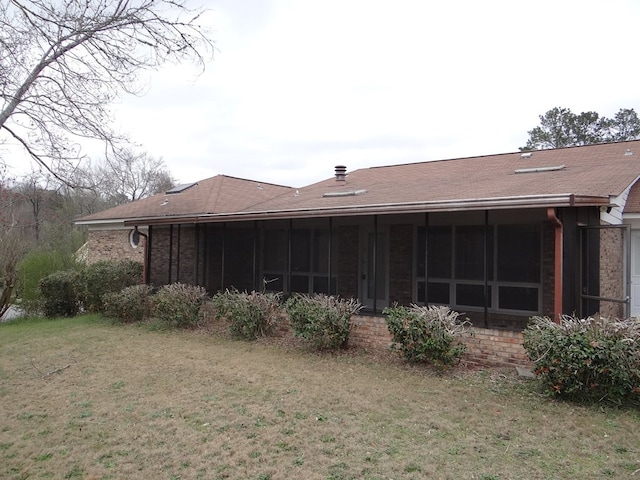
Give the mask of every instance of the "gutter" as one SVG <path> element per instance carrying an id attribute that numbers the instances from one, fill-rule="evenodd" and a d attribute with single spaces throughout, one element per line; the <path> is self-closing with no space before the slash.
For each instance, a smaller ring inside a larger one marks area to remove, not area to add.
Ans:
<path id="1" fill-rule="evenodd" d="M 487 210 L 494 209 L 568 207 L 575 206 L 609 206 L 609 197 L 566 194 L 467 199 L 457 199 L 445 201 L 409 202 L 382 204 L 347 205 L 339 206 L 256 211 L 196 214 L 184 216 L 162 216 L 146 217 L 124 220 L 124 226 L 164 224 L 239 221 L 300 218 L 319 217 L 333 217 L 372 214 L 396 214 L 422 212 Z"/>

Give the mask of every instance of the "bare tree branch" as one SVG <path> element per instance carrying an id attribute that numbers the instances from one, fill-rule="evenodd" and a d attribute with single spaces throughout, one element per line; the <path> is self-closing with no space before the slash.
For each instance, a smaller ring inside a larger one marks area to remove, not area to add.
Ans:
<path id="1" fill-rule="evenodd" d="M 203 70 L 213 53 L 213 43 L 205 29 L 197 23 L 202 10 L 191 10 L 184 0 L 68 0 L 64 2 L 51 2 L 47 0 L 6 0 L 0 3 L 0 143 L 6 135 L 17 140 L 34 160 L 60 179 L 65 179 L 64 165 L 75 164 L 84 157 L 74 137 L 96 139 L 104 143 L 106 150 L 115 152 L 128 143 L 125 136 L 117 134 L 111 126 L 110 106 L 119 95 L 140 93 L 139 73 L 154 69 L 167 62 L 191 61 Z"/>

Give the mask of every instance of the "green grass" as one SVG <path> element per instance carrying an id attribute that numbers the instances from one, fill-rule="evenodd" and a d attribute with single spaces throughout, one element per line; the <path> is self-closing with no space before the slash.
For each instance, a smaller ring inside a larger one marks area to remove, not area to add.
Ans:
<path id="1" fill-rule="evenodd" d="M 318 355 L 296 347 L 234 341 L 201 332 L 152 331 L 145 325 L 112 325 L 92 315 L 72 319 L 26 320 L 0 325 L 0 478 L 145 479 L 285 479 L 297 477 L 307 479 L 542 479 L 625 478 L 640 474 L 640 416 L 636 410 L 581 406 L 554 401 L 539 394 L 535 382 L 521 380 L 509 371 L 454 371 L 440 378 L 424 368 L 408 367 L 401 362 L 355 353 Z"/>

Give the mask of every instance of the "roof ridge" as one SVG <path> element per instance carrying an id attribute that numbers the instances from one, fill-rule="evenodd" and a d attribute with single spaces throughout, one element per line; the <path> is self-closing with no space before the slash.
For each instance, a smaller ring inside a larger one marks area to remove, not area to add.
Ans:
<path id="1" fill-rule="evenodd" d="M 538 149 L 524 151 L 524 150 L 491 154 L 465 156 L 459 157 L 425 160 L 387 165 L 382 165 L 367 167 L 364 169 L 378 169 L 396 167 L 419 165 L 429 163 L 469 160 L 473 159 L 492 158 L 532 152 L 545 152 L 562 150 L 588 148 L 629 143 L 636 143 L 640 142 L 640 138 L 633 140 L 624 140 L 612 142 L 604 142 L 585 145 L 574 145 L 561 147 Z"/>

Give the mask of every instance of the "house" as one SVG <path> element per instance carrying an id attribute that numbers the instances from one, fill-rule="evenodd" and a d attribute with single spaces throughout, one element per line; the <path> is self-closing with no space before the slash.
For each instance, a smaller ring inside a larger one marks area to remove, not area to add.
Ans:
<path id="1" fill-rule="evenodd" d="M 490 351 L 497 341 L 507 346 L 504 358 L 515 363 L 522 358 L 520 334 L 533 314 L 557 317 L 562 314 L 625 316 L 640 314 L 640 186 L 634 187 L 640 175 L 640 141 L 614 143 L 366 168 L 348 172 L 345 166 L 337 166 L 329 179 L 298 189 L 221 175 L 82 218 L 76 223 L 89 226 L 89 259 L 104 258 L 105 246 L 126 243 L 145 263 L 146 281 L 157 286 L 177 281 L 203 285 L 212 293 L 232 286 L 242 290 L 269 290 L 286 292 L 320 292 L 358 298 L 365 306 L 356 337 L 362 343 L 384 341 L 386 330 L 379 314 L 391 304 L 432 303 L 449 305 L 469 318 L 477 329 L 479 359 L 493 355 Z M 146 248 L 132 247 L 141 237 Z"/>

